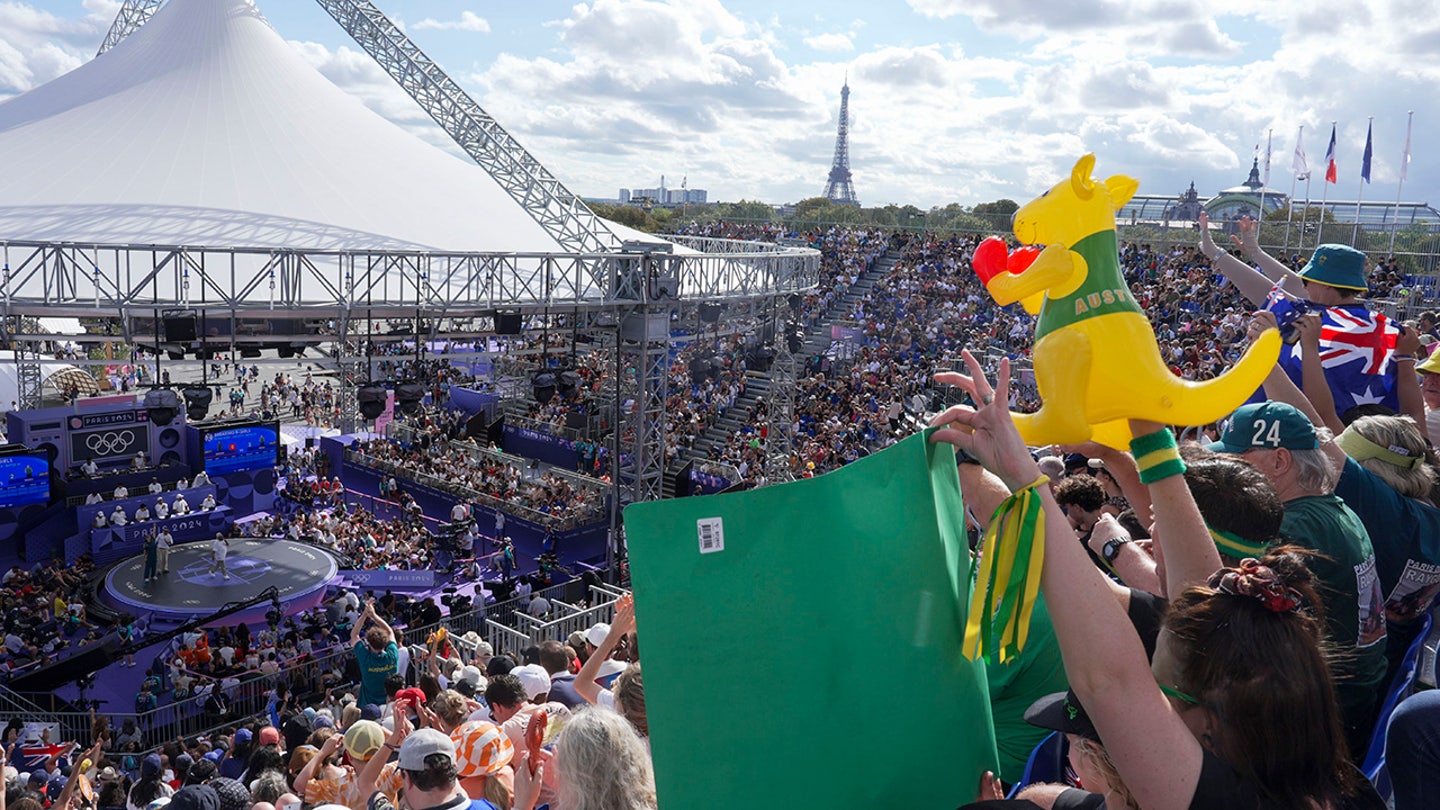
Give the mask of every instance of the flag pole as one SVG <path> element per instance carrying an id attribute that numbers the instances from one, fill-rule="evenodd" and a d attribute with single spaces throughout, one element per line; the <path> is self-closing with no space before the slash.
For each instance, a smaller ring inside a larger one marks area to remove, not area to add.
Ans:
<path id="1" fill-rule="evenodd" d="M 1367 141 L 1362 166 L 1362 181 L 1359 185 L 1359 189 L 1355 208 L 1354 223 L 1352 230 L 1352 246 L 1356 245 L 1360 225 L 1361 205 L 1365 185 L 1369 182 L 1371 151 L 1371 138 L 1373 123 L 1373 116 L 1369 116 L 1367 126 Z"/>
<path id="2" fill-rule="evenodd" d="M 1257 226 L 1257 241 L 1263 233 L 1263 224 L 1265 217 L 1265 198 L 1270 176 L 1271 149 L 1273 136 L 1273 128 L 1267 131 L 1267 144 L 1265 156 L 1265 166 L 1261 189 Z"/>
<path id="3" fill-rule="evenodd" d="M 1299 242 L 1298 249 L 1302 251 L 1305 249 L 1305 232 L 1308 227 L 1308 216 L 1311 200 L 1311 176 L 1307 175 L 1306 179 L 1304 208 L 1302 212 L 1302 228 L 1299 237 Z"/>
<path id="4" fill-rule="evenodd" d="M 1397 194 L 1394 208 L 1395 212 L 1395 220 L 1392 224 L 1388 255 L 1393 256 L 1395 239 L 1399 224 L 1398 217 L 1398 207 L 1400 203 L 1404 183 L 1408 170 L 1410 159 L 1411 135 L 1414 111 L 1410 110 L 1407 116 L 1407 132 L 1400 170 L 1399 182 L 1397 186 Z"/>
<path id="5" fill-rule="evenodd" d="M 1296 185 L 1300 175 L 1296 170 L 1297 166 L 1292 163 L 1292 185 L 1287 202 L 1287 219 L 1283 250 L 1288 253 L 1291 224 L 1293 219 L 1294 197 Z M 1302 149 L 1303 125 L 1300 125 L 1297 134 L 1296 152 L 1298 157 Z M 1303 232 L 1303 219 L 1302 221 L 1302 234 Z"/>
<path id="6" fill-rule="evenodd" d="M 1327 176 L 1322 188 L 1322 202 L 1317 229 L 1316 246 L 1322 243 L 1324 219 L 1323 220 L 1328 202 L 1328 186 L 1331 184 L 1328 178 L 1331 153 L 1327 150 L 1326 167 Z M 1338 126 L 1338 121 L 1332 121 L 1332 143 L 1334 139 L 1334 128 Z"/>

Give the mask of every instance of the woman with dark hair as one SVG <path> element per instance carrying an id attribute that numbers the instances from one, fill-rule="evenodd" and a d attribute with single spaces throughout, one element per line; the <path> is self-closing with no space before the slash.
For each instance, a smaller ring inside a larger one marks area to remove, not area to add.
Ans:
<path id="1" fill-rule="evenodd" d="M 1240 566 L 1219 570 L 1219 555 L 1183 479 L 1185 468 L 1169 431 L 1152 423 L 1132 422 L 1132 452 L 1150 492 L 1156 526 L 1155 539 L 1165 561 L 1165 585 L 1173 601 L 1161 632 L 1152 666 L 1119 600 L 1078 544 L 1009 414 L 1009 361 L 1001 360 L 996 387 L 992 387 L 974 356 L 963 353 L 971 375 L 941 374 L 936 379 L 963 387 L 980 407 L 955 406 L 932 421 L 941 428 L 930 440 L 950 442 L 982 462 L 1017 495 L 1031 489 L 1043 517 L 1045 557 L 1041 582 L 1072 689 L 1086 709 L 1118 774 L 1140 807 L 1150 809 L 1283 807 L 1340 810 L 1384 806 L 1349 762 L 1328 667 L 1322 654 L 1316 596 L 1290 558 L 1245 559 Z"/>
<path id="2" fill-rule="evenodd" d="M 175 791 L 162 780 L 164 770 L 161 755 L 157 753 L 150 753 L 141 762 L 139 780 L 131 787 L 127 799 L 127 810 L 143 810 L 155 799 L 172 797 Z"/>

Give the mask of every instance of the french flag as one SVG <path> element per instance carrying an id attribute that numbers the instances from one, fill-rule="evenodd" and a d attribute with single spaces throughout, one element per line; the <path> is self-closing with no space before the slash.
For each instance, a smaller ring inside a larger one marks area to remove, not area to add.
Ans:
<path id="1" fill-rule="evenodd" d="M 1325 180 L 1329 183 L 1338 183 L 1338 169 L 1335 156 L 1336 150 L 1336 127 L 1332 123 L 1332 133 L 1325 158 L 1326 166 Z"/>

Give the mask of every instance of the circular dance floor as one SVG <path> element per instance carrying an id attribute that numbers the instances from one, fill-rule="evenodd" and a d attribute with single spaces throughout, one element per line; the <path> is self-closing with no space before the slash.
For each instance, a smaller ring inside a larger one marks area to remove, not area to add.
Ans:
<path id="1" fill-rule="evenodd" d="M 282 539 L 246 539 L 231 539 L 226 563 L 229 579 L 213 568 L 209 540 L 174 546 L 169 555 L 169 572 L 148 585 L 144 581 L 145 557 L 141 555 L 129 558 L 115 565 L 105 578 L 106 595 L 113 606 L 134 612 L 186 617 L 214 612 L 227 604 L 252 598 L 273 586 L 286 606 L 310 596 L 318 597 L 338 571 L 337 560 L 324 550 L 308 544 Z"/>

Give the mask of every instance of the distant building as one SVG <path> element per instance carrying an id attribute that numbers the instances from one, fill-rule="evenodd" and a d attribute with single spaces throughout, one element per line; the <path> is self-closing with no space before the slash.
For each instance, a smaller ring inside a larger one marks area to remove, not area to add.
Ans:
<path id="1" fill-rule="evenodd" d="M 686 181 L 682 180 L 682 186 L 678 189 L 666 188 L 664 176 L 662 174 L 660 186 L 655 188 L 620 189 L 619 199 L 621 203 L 639 203 L 642 199 L 661 205 L 704 204 L 708 202 L 708 191 L 703 189 L 691 189 L 686 187 Z"/>
<path id="2" fill-rule="evenodd" d="M 1188 190 L 1179 195 L 1134 195 L 1116 214 L 1120 224 L 1194 222 L 1203 208 L 1212 223 L 1230 231 L 1242 216 L 1256 217 L 1262 209 L 1268 214 L 1285 207 L 1292 202 L 1285 192 L 1264 186 L 1256 158 L 1245 181 L 1239 185 L 1224 189 L 1209 199 L 1201 198 L 1192 182 Z M 1312 208 L 1324 207 L 1338 222 L 1348 224 L 1358 223 L 1363 230 L 1382 231 L 1419 224 L 1440 226 L 1440 211 L 1424 202 L 1365 201 L 1357 206 L 1357 201 L 1310 199 L 1308 205 Z M 1297 209 L 1308 204 L 1304 199 L 1294 199 Z"/>

